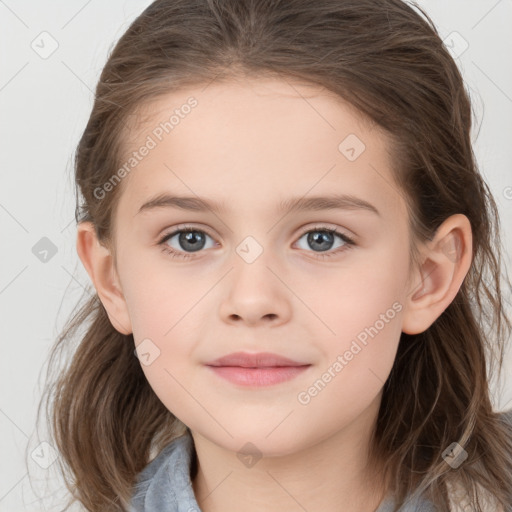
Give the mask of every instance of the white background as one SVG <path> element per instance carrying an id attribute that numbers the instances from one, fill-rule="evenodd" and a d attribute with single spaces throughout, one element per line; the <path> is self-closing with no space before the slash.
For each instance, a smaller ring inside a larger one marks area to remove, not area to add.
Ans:
<path id="1" fill-rule="evenodd" d="M 0 365 L 0 511 L 46 510 L 32 494 L 25 463 L 25 450 L 30 439 L 28 454 L 37 444 L 34 435 L 35 415 L 44 379 L 43 367 L 50 347 L 89 280 L 75 251 L 74 195 L 72 156 L 90 113 L 94 88 L 109 51 L 131 22 L 151 2 L 139 0 L 74 0 L 46 2 L 31 0 L 0 0 L 0 36 L 2 45 L 0 67 L 0 179 L 0 211 L 1 233 L 0 298 L 2 355 Z M 500 207 L 507 269 L 511 268 L 512 232 L 512 176 L 512 68 L 509 61 L 512 50 L 512 2 L 508 0 L 430 0 L 419 2 L 434 20 L 443 39 L 456 32 L 462 37 L 454 49 L 466 41 L 469 46 L 457 59 L 473 99 L 477 120 L 473 133 L 475 151 L 482 171 Z M 496 410 L 509 409 L 512 403 L 511 356 L 507 360 L 506 381 L 494 389 Z M 58 49 L 47 59 L 41 58 L 30 46 L 46 30 L 58 43 Z M 43 237 L 48 237 L 58 249 L 56 255 L 44 264 L 32 253 L 32 247 Z M 34 485 L 43 485 L 50 470 L 40 470 L 28 457 Z"/>

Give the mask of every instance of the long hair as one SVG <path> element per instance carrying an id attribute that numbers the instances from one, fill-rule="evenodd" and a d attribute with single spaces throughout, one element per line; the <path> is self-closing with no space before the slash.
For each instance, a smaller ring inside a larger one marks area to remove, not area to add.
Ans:
<path id="1" fill-rule="evenodd" d="M 111 51 L 96 88 L 93 108 L 74 157 L 77 192 L 76 222 L 93 222 L 100 243 L 111 244 L 113 215 L 122 190 L 122 183 L 105 194 L 97 193 L 121 166 L 123 143 L 141 107 L 166 94 L 185 87 L 238 77 L 267 76 L 299 79 L 336 93 L 389 135 L 394 177 L 407 202 L 412 240 L 411 261 L 417 262 L 417 244 L 432 238 L 438 226 L 453 213 L 466 214 L 471 224 L 474 250 L 471 267 L 452 303 L 426 331 L 413 336 L 402 333 L 394 365 L 383 389 L 383 397 L 371 446 L 371 456 L 385 459 L 389 485 L 399 508 L 411 493 L 420 492 L 441 510 L 448 510 L 450 489 L 461 488 L 473 510 L 481 511 L 483 491 L 504 507 L 512 502 L 512 441 L 510 429 L 492 409 L 489 380 L 501 367 L 511 324 L 505 313 L 502 278 L 510 291 L 509 277 L 502 275 L 500 224 L 496 202 L 479 172 L 471 141 L 472 107 L 458 67 L 442 42 L 432 20 L 418 6 L 395 0 L 157 0 L 138 16 Z M 52 348 L 45 391 L 47 420 L 62 458 L 61 465 L 70 494 L 90 511 L 122 511 L 128 507 L 137 473 L 171 440 L 184 431 L 184 425 L 161 403 L 149 385 L 134 354 L 134 337 L 115 331 L 97 294 L 93 294 L 70 318 Z M 465 462 L 454 471 L 442 455 L 455 440 L 468 452 Z M 66 349 L 71 354 L 63 370 L 58 356 Z"/>

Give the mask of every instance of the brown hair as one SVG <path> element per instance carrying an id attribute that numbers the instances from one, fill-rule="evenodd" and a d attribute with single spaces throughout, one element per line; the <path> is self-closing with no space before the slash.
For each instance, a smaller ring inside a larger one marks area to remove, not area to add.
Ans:
<path id="1" fill-rule="evenodd" d="M 444 46 L 430 17 L 418 7 L 392 0 L 156 0 L 131 25 L 113 49 L 99 79 L 91 115 L 77 149 L 75 163 L 77 191 L 76 222 L 93 222 L 100 242 L 113 246 L 113 220 L 122 187 L 118 186 L 99 199 L 96 193 L 119 169 L 123 144 L 140 106 L 176 89 L 241 76 L 279 76 L 318 84 L 352 104 L 364 116 L 384 129 L 391 139 L 396 182 L 407 201 L 412 237 L 411 260 L 418 264 L 417 244 L 432 238 L 438 226 L 453 213 L 465 214 L 471 222 L 474 253 L 471 267 L 454 301 L 425 332 L 413 336 L 402 333 L 394 366 L 385 385 L 372 446 L 372 456 L 386 459 L 389 485 L 399 507 L 413 491 L 421 492 L 441 510 L 448 510 L 450 487 L 460 485 L 474 510 L 481 511 L 480 491 L 486 491 L 502 506 L 512 503 L 512 437 L 509 428 L 492 409 L 488 379 L 497 367 L 501 371 L 506 340 L 512 325 L 505 314 L 501 287 L 501 248 L 498 209 L 489 189 L 479 173 L 470 138 L 472 122 L 471 102 L 456 64 Z M 59 374 L 46 390 L 50 428 L 65 464 L 67 489 L 90 511 L 126 510 L 138 472 L 185 427 L 159 400 L 149 385 L 134 354 L 134 337 L 115 331 L 96 293 L 69 320 L 52 349 L 47 379 L 53 370 Z M 455 471 L 443 460 L 443 451 L 456 440 L 469 456 Z M 57 356 L 66 348 L 72 355 L 64 371 Z M 83 328 L 76 347 L 71 344 L 79 328 Z"/>

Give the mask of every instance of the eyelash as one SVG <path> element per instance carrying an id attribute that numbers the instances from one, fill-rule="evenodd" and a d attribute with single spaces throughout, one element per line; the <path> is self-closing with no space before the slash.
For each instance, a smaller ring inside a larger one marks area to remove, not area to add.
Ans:
<path id="1" fill-rule="evenodd" d="M 345 244 L 344 246 L 326 254 L 319 253 L 315 253 L 319 259 L 326 259 L 335 256 L 342 252 L 351 248 L 356 245 L 353 239 L 335 229 L 324 226 L 319 226 L 305 230 L 300 234 L 299 239 L 303 237 L 306 234 L 312 232 L 326 232 L 340 237 Z M 185 260 L 187 260 L 193 257 L 193 253 L 180 252 L 173 249 L 166 245 L 167 241 L 177 234 L 185 232 L 201 232 L 213 238 L 213 236 L 203 229 L 199 229 L 191 226 L 183 226 L 183 227 L 163 236 L 158 242 L 161 247 L 162 251 L 168 254 L 173 258 L 179 258 Z"/>

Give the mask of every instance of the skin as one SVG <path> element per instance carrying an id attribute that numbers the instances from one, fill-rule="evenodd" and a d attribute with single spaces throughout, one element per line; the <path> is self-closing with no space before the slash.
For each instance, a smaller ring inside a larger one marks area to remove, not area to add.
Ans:
<path id="1" fill-rule="evenodd" d="M 115 251 L 99 243 L 90 222 L 78 226 L 77 251 L 117 331 L 134 336 L 136 347 L 147 337 L 160 352 L 151 364 L 141 366 L 152 388 L 168 409 L 191 429 L 200 467 L 192 487 L 204 512 L 308 510 L 338 511 L 341 502 L 345 512 L 374 512 L 385 495 L 384 483 L 379 479 L 378 464 L 365 468 L 370 437 L 377 417 L 384 384 L 392 368 L 401 332 L 413 334 L 426 330 L 454 299 L 471 264 L 471 223 L 463 214 L 453 215 L 440 226 L 433 241 L 421 246 L 422 266 L 410 268 L 408 217 L 403 196 L 393 181 L 386 135 L 339 98 L 322 88 L 276 79 L 220 82 L 172 93 L 158 99 L 143 111 L 142 121 L 127 140 L 126 151 L 138 149 L 154 128 L 193 95 L 199 103 L 124 179 L 115 221 Z M 215 376 L 203 363 L 236 351 L 272 352 L 312 365 L 291 381 L 260 388 L 243 388 Z M 374 205 L 381 215 L 360 209 L 305 211 L 285 215 L 276 211 L 279 201 L 293 197 L 327 195 L 334 192 L 356 195 Z M 363 347 L 306 405 L 296 398 L 318 380 L 365 328 L 372 326 L 391 309 L 394 314 Z M 227 210 L 221 213 L 187 211 L 164 207 L 136 214 L 143 202 L 163 191 L 224 202 Z M 193 256 L 189 259 L 173 258 L 159 247 L 158 241 L 184 223 L 207 233 L 203 250 L 195 252 L 179 244 L 178 235 L 166 241 L 167 246 Z M 334 228 L 353 239 L 356 245 L 348 247 L 336 235 L 323 244 L 331 254 L 345 245 L 345 249 L 329 258 L 303 235 L 319 228 Z M 348 134 L 356 134 L 367 148 L 352 162 L 337 148 Z M 250 264 L 237 253 L 238 245 L 250 235 L 264 251 Z M 262 458 L 249 468 L 236 454 L 250 441 Z"/>

